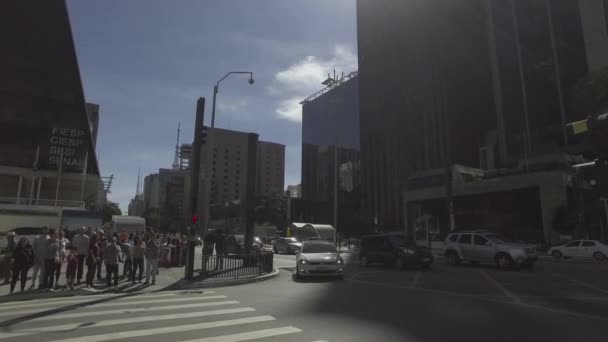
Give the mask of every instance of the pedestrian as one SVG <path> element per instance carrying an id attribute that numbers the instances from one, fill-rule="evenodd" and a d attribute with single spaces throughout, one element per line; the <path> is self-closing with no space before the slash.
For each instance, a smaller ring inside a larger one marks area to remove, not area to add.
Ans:
<path id="1" fill-rule="evenodd" d="M 65 237 L 65 232 L 61 230 L 59 230 L 58 235 L 58 240 L 60 247 L 60 253 L 61 263 L 57 264 L 56 263 L 55 276 L 55 284 L 54 288 L 57 289 L 61 272 L 62 266 L 66 261 L 65 257 L 66 253 L 66 249 L 69 244 L 70 244 L 69 240 Z"/>
<path id="2" fill-rule="evenodd" d="M 135 284 L 135 276 L 137 271 L 139 270 L 138 282 L 141 283 L 142 279 L 142 276 L 144 268 L 144 263 L 146 251 L 146 245 L 144 241 L 139 237 L 134 237 L 133 258 L 133 266 L 131 274 L 131 281 Z"/>
<path id="3" fill-rule="evenodd" d="M 88 254 L 89 250 L 90 238 L 86 233 L 88 228 L 82 227 L 79 234 L 73 237 L 72 244 L 76 247 L 77 255 L 78 268 L 77 269 L 77 280 L 76 284 L 80 284 L 84 271 L 84 262 Z"/>
<path id="4" fill-rule="evenodd" d="M 85 280 L 87 288 L 93 288 L 93 279 L 95 278 L 96 272 L 98 265 L 99 256 L 100 254 L 98 242 L 98 236 L 93 233 L 90 238 L 89 251 L 86 261 L 87 267 L 87 272 Z"/>
<path id="5" fill-rule="evenodd" d="M 214 231 L 210 230 L 209 230 L 205 236 L 204 235 L 202 254 L 203 252 L 203 256 L 202 269 L 203 273 L 207 271 L 209 267 L 208 266 L 209 260 L 210 260 L 214 250 L 215 240 L 216 235 Z"/>
<path id="6" fill-rule="evenodd" d="M 31 267 L 34 261 L 34 254 L 33 249 L 29 242 L 28 238 L 23 237 L 19 241 L 12 254 L 12 278 L 10 288 L 10 294 L 13 294 L 18 278 L 20 281 L 20 291 L 23 292 L 27 281 L 27 276 L 29 268 Z"/>
<path id="7" fill-rule="evenodd" d="M 103 254 L 108 241 L 106 235 L 105 235 L 102 230 L 102 234 L 100 236 L 98 245 L 99 249 L 99 253 L 96 271 L 96 276 L 98 281 L 102 281 L 102 276 Z"/>
<path id="8" fill-rule="evenodd" d="M 69 289 L 74 291 L 74 284 L 76 276 L 77 270 L 78 261 L 77 256 L 76 247 L 72 245 L 68 245 L 65 252 L 65 260 L 67 264 L 66 271 L 66 283 Z M 88 270 L 86 276 L 88 279 Z M 86 258 L 85 261 L 86 263 Z M 87 265 L 88 267 L 88 262 Z M 86 277 L 85 280 L 86 282 Z"/>
<path id="9" fill-rule="evenodd" d="M 5 273 L 5 279 L 4 283 L 6 284 L 10 282 L 12 278 L 11 276 L 12 266 L 13 253 L 16 248 L 15 237 L 15 232 L 8 232 L 7 237 L 7 245 L 4 257 Z"/>
<path id="10" fill-rule="evenodd" d="M 30 289 L 34 289 L 36 286 L 36 279 L 38 275 L 39 277 L 38 289 L 42 289 L 46 288 L 45 279 L 46 281 L 45 268 L 45 260 L 47 243 L 50 238 L 48 234 L 48 228 L 44 226 L 40 235 L 35 238 L 33 243 L 34 259 L 32 282 Z"/>
<path id="11" fill-rule="evenodd" d="M 123 272 L 122 279 L 130 279 L 131 277 L 132 268 L 133 262 L 133 250 L 134 248 L 131 242 L 130 243 L 128 239 L 124 241 L 123 241 L 120 246 L 121 250 L 124 260 Z"/>
<path id="12" fill-rule="evenodd" d="M 158 235 L 151 232 L 148 235 L 148 240 L 146 243 L 146 279 L 144 284 L 150 284 L 150 277 L 152 281 L 152 285 L 155 285 L 156 276 L 158 271 L 158 263 L 161 250 L 161 243 Z"/>
<path id="13" fill-rule="evenodd" d="M 114 277 L 114 287 L 118 286 L 118 263 L 123 261 L 121 257 L 121 250 L 119 246 L 117 246 L 117 239 L 114 235 L 111 239 L 109 244 L 105 248 L 103 253 L 104 257 L 104 261 L 106 269 L 106 278 L 107 286 L 110 287 L 112 286 L 112 274 Z"/>
<path id="14" fill-rule="evenodd" d="M 55 268 L 58 266 L 56 265 L 61 263 L 60 248 L 61 248 L 58 239 L 58 235 L 54 228 L 49 229 L 49 240 L 47 240 L 46 252 L 44 264 L 44 279 L 45 277 L 44 284 L 45 288 L 49 290 L 49 292 L 54 292 L 54 286 Z"/>
<path id="15" fill-rule="evenodd" d="M 215 245 L 216 261 L 215 270 L 219 269 L 223 269 L 224 256 L 226 253 L 226 237 L 222 229 L 217 229 L 216 232 L 215 241 Z"/>

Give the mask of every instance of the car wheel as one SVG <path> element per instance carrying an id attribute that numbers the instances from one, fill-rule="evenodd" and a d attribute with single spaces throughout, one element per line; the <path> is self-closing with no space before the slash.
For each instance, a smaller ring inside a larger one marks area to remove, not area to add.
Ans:
<path id="1" fill-rule="evenodd" d="M 338 278 L 338 280 L 344 280 L 344 275 L 340 275 L 336 278 Z"/>
<path id="2" fill-rule="evenodd" d="M 513 265 L 513 261 L 511 257 L 507 254 L 506 253 L 502 253 L 498 255 L 495 258 L 497 266 L 502 269 L 510 269 Z"/>
<path id="3" fill-rule="evenodd" d="M 606 259 L 606 255 L 605 255 L 601 252 L 596 252 L 594 253 L 593 254 L 593 259 L 597 261 L 602 261 Z"/>
<path id="4" fill-rule="evenodd" d="M 273 247 L 273 252 L 276 254 L 278 254 L 278 249 L 275 247 Z"/>
<path id="5" fill-rule="evenodd" d="M 400 257 L 398 257 L 395 261 L 395 266 L 397 269 L 401 269 L 405 268 L 405 263 L 406 265 L 404 258 Z"/>
<path id="6" fill-rule="evenodd" d="M 554 250 L 551 254 L 554 259 L 561 259 L 563 255 L 562 254 L 560 251 L 556 250 Z"/>
<path id="7" fill-rule="evenodd" d="M 460 264 L 460 259 L 457 253 L 452 251 L 450 252 L 448 252 L 446 256 L 447 257 L 447 261 L 449 265 L 455 266 Z"/>
<path id="8" fill-rule="evenodd" d="M 298 267 L 296 265 L 296 280 L 301 280 L 300 272 Z"/>
<path id="9" fill-rule="evenodd" d="M 428 270 L 430 268 L 431 264 L 422 264 L 421 267 L 422 270 Z"/>
<path id="10" fill-rule="evenodd" d="M 360 266 L 363 267 L 367 267 L 368 265 L 368 260 L 366 256 L 362 256 L 360 259 Z"/>

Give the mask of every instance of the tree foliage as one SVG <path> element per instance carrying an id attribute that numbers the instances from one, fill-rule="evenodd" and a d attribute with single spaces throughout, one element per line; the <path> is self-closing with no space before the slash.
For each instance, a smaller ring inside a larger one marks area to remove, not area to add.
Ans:
<path id="1" fill-rule="evenodd" d="M 102 219 L 103 223 L 111 222 L 112 220 L 112 216 L 115 215 L 122 215 L 122 212 L 117 202 L 107 201 L 102 210 Z"/>
<path id="2" fill-rule="evenodd" d="M 279 194 L 259 199 L 258 204 L 255 209 L 254 216 L 255 214 L 255 222 L 258 224 L 270 223 L 280 230 L 284 230 L 287 224 L 287 198 Z"/>
<path id="3" fill-rule="evenodd" d="M 585 117 L 591 115 L 598 115 L 608 111 L 608 66 L 592 73 L 587 77 L 578 82 L 574 88 L 572 95 L 573 110 L 581 117 Z"/>

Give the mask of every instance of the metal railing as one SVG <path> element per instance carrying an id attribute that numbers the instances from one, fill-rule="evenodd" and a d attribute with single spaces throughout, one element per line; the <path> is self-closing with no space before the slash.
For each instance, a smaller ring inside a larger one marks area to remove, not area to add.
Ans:
<path id="1" fill-rule="evenodd" d="M 202 267 L 200 271 L 201 277 L 205 279 L 212 278 L 224 279 L 229 278 L 236 279 L 246 277 L 257 276 L 272 272 L 273 268 L 273 252 L 261 252 L 263 253 L 248 255 L 235 254 L 223 255 L 203 255 L 202 260 Z"/>
<path id="2" fill-rule="evenodd" d="M 49 206 L 60 207 L 71 207 L 84 208 L 84 202 L 80 201 L 66 200 L 59 200 L 55 201 L 54 199 L 32 199 L 30 204 L 30 199 L 23 197 L 19 198 L 15 197 L 0 197 L 0 204 L 30 205 Z"/>

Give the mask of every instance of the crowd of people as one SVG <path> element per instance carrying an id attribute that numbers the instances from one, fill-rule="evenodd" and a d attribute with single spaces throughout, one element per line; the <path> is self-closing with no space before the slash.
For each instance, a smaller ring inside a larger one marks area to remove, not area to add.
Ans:
<path id="1" fill-rule="evenodd" d="M 10 281 L 10 295 L 19 281 L 20 291 L 25 291 L 29 270 L 32 269 L 32 273 L 30 290 L 35 289 L 38 280 L 37 288 L 41 290 L 54 291 L 59 287 L 62 270 L 65 270 L 65 287 L 72 290 L 84 280 L 85 288 L 94 288 L 94 279 L 103 283 L 102 270 L 105 266 L 105 287 L 117 287 L 120 280 L 141 283 L 145 276 L 144 284 L 155 284 L 159 266 L 180 266 L 185 263 L 187 242 L 185 237 L 168 237 L 149 231 L 129 234 L 123 233 L 106 233 L 102 230 L 94 230 L 83 226 L 70 240 L 67 231 L 45 227 L 45 232 L 36 237 L 32 243 L 25 237 L 16 242 L 14 234 L 8 234 L 8 244 L 5 257 L 9 260 L 10 272 L 5 282 Z M 120 275 L 119 268 L 120 263 L 124 264 Z"/>

